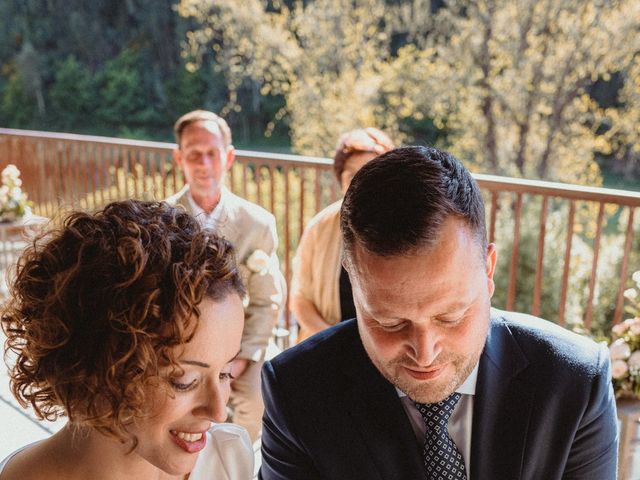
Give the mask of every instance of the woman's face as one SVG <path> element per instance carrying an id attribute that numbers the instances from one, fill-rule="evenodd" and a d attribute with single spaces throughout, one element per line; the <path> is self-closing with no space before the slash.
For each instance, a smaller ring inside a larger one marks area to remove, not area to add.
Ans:
<path id="1" fill-rule="evenodd" d="M 354 175 L 367 163 L 377 156 L 374 152 L 356 152 L 349 156 L 345 161 L 344 168 L 340 176 L 340 181 L 343 194 L 345 193 L 349 186 Z"/>
<path id="2" fill-rule="evenodd" d="M 243 305 L 239 296 L 234 293 L 218 302 L 206 298 L 199 306 L 201 315 L 198 326 L 191 341 L 184 346 L 184 351 L 177 360 L 184 372 L 182 376 L 170 378 L 172 392 L 168 393 L 164 388 L 156 387 L 149 396 L 152 415 L 138 421 L 128 430 L 138 438 L 138 445 L 132 454 L 137 455 L 159 469 L 173 475 L 185 475 L 193 469 L 199 452 L 205 447 L 207 431 L 213 422 L 224 422 L 227 416 L 226 406 L 230 392 L 230 372 L 231 362 L 239 351 L 244 319 Z"/>

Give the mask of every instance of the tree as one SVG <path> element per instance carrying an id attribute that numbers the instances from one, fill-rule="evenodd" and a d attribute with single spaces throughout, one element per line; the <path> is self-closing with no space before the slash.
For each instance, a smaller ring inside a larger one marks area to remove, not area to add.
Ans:
<path id="1" fill-rule="evenodd" d="M 151 107 L 152 103 L 150 91 L 143 84 L 141 72 L 142 68 L 138 53 L 132 50 L 125 49 L 115 58 L 106 63 L 105 67 L 99 74 L 97 79 L 100 97 L 102 101 L 97 114 L 104 122 L 115 127 L 121 131 L 126 128 L 128 132 L 136 132 L 130 128 L 152 123 L 156 120 L 154 111 Z"/>
<path id="2" fill-rule="evenodd" d="M 50 89 L 49 94 L 53 115 L 57 117 L 59 126 L 66 129 L 78 128 L 82 129 L 89 116 L 94 110 L 96 104 L 95 100 L 96 96 L 95 87 L 92 76 L 88 69 L 77 61 L 74 56 L 70 56 L 56 67 L 55 82 Z"/>
<path id="3" fill-rule="evenodd" d="M 35 98 L 28 93 L 23 86 L 24 83 L 18 72 L 14 72 L 10 77 L 6 85 L 3 89 L 0 104 L 0 124 L 10 126 L 16 128 L 30 128 L 37 109 Z"/>
<path id="4" fill-rule="evenodd" d="M 239 6 L 231 0 L 218 1 L 214 7 L 204 0 L 181 0 L 180 14 L 197 19 L 203 27 L 188 34 L 192 53 L 212 45 L 232 85 L 238 85 L 248 78 L 260 82 L 262 94 L 282 93 L 286 100 L 286 113 L 290 119 L 294 149 L 304 153 L 328 153 L 338 132 L 357 125 L 376 124 L 397 133 L 405 120 L 420 121 L 431 118 L 442 135 L 443 145 L 479 170 L 507 175 L 597 184 L 601 181 L 595 154 L 603 143 L 602 110 L 587 91 L 595 81 L 627 68 L 640 48 L 640 4 L 635 0 L 590 1 L 574 0 L 450 0 L 433 15 L 428 1 L 386 2 L 379 0 L 317 0 L 313 2 L 296 2 L 290 9 L 279 2 L 248 1 Z"/>
<path id="5" fill-rule="evenodd" d="M 34 48 L 30 41 L 24 43 L 22 48 L 16 59 L 16 64 L 22 80 L 25 91 L 35 99 L 39 113 L 42 117 L 46 112 L 41 72 L 41 63 L 39 54 Z"/>
<path id="6" fill-rule="evenodd" d="M 604 155 L 612 157 L 617 162 L 613 166 L 613 170 L 620 172 L 630 177 L 637 176 L 640 171 L 640 51 L 635 57 L 629 68 L 624 71 L 623 75 L 625 79 L 624 86 L 619 93 L 619 102 L 620 106 L 608 108 L 603 112 L 602 124 L 606 126 L 606 131 L 600 149 Z"/>
<path id="7" fill-rule="evenodd" d="M 403 48 L 395 61 L 400 64 L 391 66 L 387 84 L 388 94 L 410 98 L 419 112 L 432 112 L 437 123 L 450 132 L 448 142 L 457 154 L 490 172 L 532 178 L 546 178 L 597 183 L 600 175 L 593 156 L 599 146 L 599 107 L 587 93 L 587 88 L 599 78 L 606 77 L 628 65 L 640 45 L 637 30 L 640 25 L 640 5 L 633 1 L 585 2 L 581 1 L 481 0 L 448 2 L 448 8 L 440 10 L 436 18 L 437 31 L 430 44 L 434 48 Z M 402 79 L 425 76 L 419 89 L 415 83 L 398 81 L 398 73 Z M 393 85 L 402 85 L 395 92 Z"/>
<path id="8" fill-rule="evenodd" d="M 213 5 L 203 0 L 182 0 L 178 12 L 201 22 L 202 28 L 188 33 L 190 51 L 196 59 L 209 46 L 215 51 L 219 65 L 226 75 L 230 93 L 229 111 L 237 106 L 237 93 L 241 86 L 252 81 L 262 95 L 283 95 L 286 105 L 275 115 L 274 122 L 288 116 L 291 128 L 292 144 L 296 151 L 307 154 L 325 155 L 331 152 L 340 133 L 355 127 L 376 125 L 397 132 L 397 123 L 385 121 L 378 108 L 379 88 L 383 66 L 390 57 L 392 16 L 382 0 L 317 0 L 313 2 L 296 2 L 292 9 L 280 2 L 221 0 Z"/>

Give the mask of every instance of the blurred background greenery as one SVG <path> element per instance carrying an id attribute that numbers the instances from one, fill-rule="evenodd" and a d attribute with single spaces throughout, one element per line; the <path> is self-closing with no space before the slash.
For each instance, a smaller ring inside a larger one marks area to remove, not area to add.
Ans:
<path id="1" fill-rule="evenodd" d="M 476 172 L 640 190 L 640 2 L 636 0 L 92 0 L 0 0 L 0 126 L 172 142 L 172 124 L 179 115 L 198 107 L 218 112 L 230 122 L 236 148 L 330 156 L 340 133 L 352 128 L 373 125 L 387 130 L 398 143 L 432 144 L 453 152 Z M 606 211 L 594 304 L 594 332 L 609 332 L 613 314 L 627 214 L 609 205 Z M 567 308 L 568 322 L 579 328 L 585 309 L 594 250 L 596 205 L 578 205 L 571 262 L 572 282 Z M 525 198 L 518 270 L 517 310 L 530 310 L 538 236 L 539 203 Z M 559 249 L 545 256 L 542 315 L 552 320 L 558 307 L 562 258 Z M 501 251 L 508 252 L 512 243 L 514 198 L 507 196 L 498 205 L 496 235 Z M 562 245 L 566 234 L 567 202 L 551 202 L 545 238 L 549 245 Z M 495 305 L 504 307 L 508 277 L 508 254 L 500 258 Z M 280 230 L 284 228 L 282 172 L 276 171 L 275 208 Z M 640 266 L 640 235 L 635 235 L 630 261 L 631 272 Z M 300 231 L 295 224 L 291 242 L 293 253 Z M 292 186 L 299 184 L 298 172 L 290 172 Z"/>
<path id="2" fill-rule="evenodd" d="M 238 148 L 329 156 L 339 132 L 358 126 L 375 125 L 389 130 L 399 142 L 435 144 L 451 150 L 479 172 L 640 189 L 640 1 L 529 0 L 288 0 L 94 0 L 0 0 L 0 126 L 131 138 L 172 141 L 171 124 L 183 112 L 202 107 L 221 113 L 229 120 Z"/>

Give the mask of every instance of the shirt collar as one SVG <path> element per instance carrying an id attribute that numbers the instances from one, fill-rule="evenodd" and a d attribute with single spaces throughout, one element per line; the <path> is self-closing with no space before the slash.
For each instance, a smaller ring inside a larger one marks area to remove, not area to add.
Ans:
<path id="1" fill-rule="evenodd" d="M 222 206 L 224 202 L 226 196 L 225 192 L 225 188 L 221 188 L 219 201 L 211 212 L 207 214 L 195 201 L 192 196 L 190 191 L 187 191 L 187 198 L 191 208 L 193 212 L 193 216 L 197 218 L 202 218 L 207 226 L 211 226 L 217 222 L 220 218 L 224 208 Z"/>
<path id="2" fill-rule="evenodd" d="M 454 391 L 461 394 L 470 395 L 475 395 L 479 363 L 476 363 L 475 367 L 469 375 L 465 380 L 465 381 Z M 396 387 L 395 387 L 397 393 L 399 397 L 404 397 L 408 395 Z"/>

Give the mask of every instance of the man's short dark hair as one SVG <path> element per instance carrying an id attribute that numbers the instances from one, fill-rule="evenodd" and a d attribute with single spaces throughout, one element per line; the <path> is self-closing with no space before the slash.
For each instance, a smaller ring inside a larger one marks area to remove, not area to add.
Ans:
<path id="1" fill-rule="evenodd" d="M 395 149 L 377 157 L 365 165 L 354 177 L 344 199 L 341 210 L 341 229 L 343 234 L 346 257 L 350 256 L 355 242 L 369 252 L 381 256 L 392 256 L 412 253 L 419 249 L 433 247 L 438 238 L 444 221 L 450 217 L 456 217 L 466 222 L 478 241 L 484 255 L 487 246 L 484 205 L 481 193 L 476 182 L 462 163 L 449 153 L 430 147 L 413 146 Z"/>

